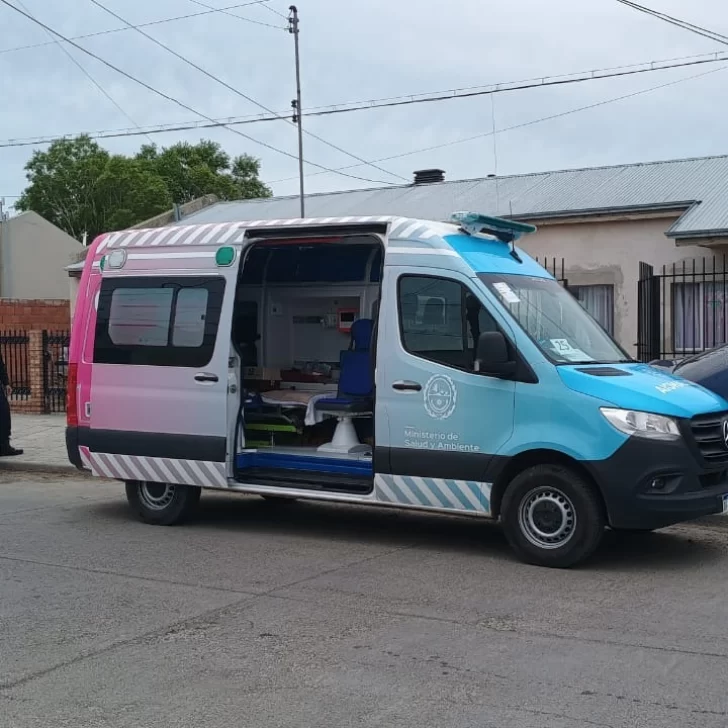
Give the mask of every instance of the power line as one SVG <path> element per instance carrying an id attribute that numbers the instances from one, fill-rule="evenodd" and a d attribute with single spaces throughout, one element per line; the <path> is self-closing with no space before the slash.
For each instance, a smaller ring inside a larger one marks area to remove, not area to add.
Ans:
<path id="1" fill-rule="evenodd" d="M 262 7 L 272 13 L 287 21 L 288 20 L 287 16 L 272 7 L 273 6 L 267 5 L 263 5 Z"/>
<path id="2" fill-rule="evenodd" d="M 176 21 L 194 18 L 255 5 L 266 7 L 265 3 L 270 2 L 270 0 L 254 0 L 247 2 L 228 6 L 223 8 L 197 12 L 143 23 L 135 25 L 134 27 L 148 27 L 165 24 Z M 106 30 L 69 37 L 68 42 L 82 40 L 127 31 L 131 28 L 125 27 L 120 28 L 114 28 Z M 0 55 L 8 53 L 45 47 L 55 44 L 55 40 L 53 41 L 31 44 L 4 49 L 0 49 Z M 283 25 L 278 27 L 283 29 Z"/>
<path id="3" fill-rule="evenodd" d="M 603 100 L 599 102 L 576 108 L 495 130 L 499 134 L 528 127 L 574 114 L 632 98 L 726 70 L 725 66 L 723 67 L 651 87 L 627 94 Z M 386 162 L 426 152 L 433 151 L 485 138 L 492 135 L 494 131 L 490 131 L 442 143 L 376 159 L 375 162 Z M 316 172 L 306 176 L 317 176 L 333 171 L 339 173 L 347 169 L 355 168 L 360 165 L 350 165 L 339 169 Z M 270 181 L 269 185 L 298 179 L 297 176 Z M 19 195 L 5 195 L 10 198 L 19 198 Z"/>
<path id="4" fill-rule="evenodd" d="M 728 52 L 715 52 L 708 54 L 695 55 L 603 69 L 597 69 L 565 75 L 543 77 L 536 79 L 500 83 L 485 87 L 468 87 L 433 93 L 364 101 L 313 108 L 303 111 L 303 116 L 323 116 L 393 106 L 393 102 L 422 103 L 432 101 L 441 101 L 520 90 L 524 90 L 632 75 L 712 63 L 724 63 L 728 61 Z M 182 122 L 144 127 L 141 131 L 132 129 L 115 129 L 90 132 L 77 132 L 59 136 L 72 137 L 84 134 L 99 139 L 130 137 L 146 134 L 155 134 L 243 125 L 280 120 L 281 112 L 268 116 L 262 114 L 214 119 L 206 121 Z M 0 141 L 0 148 L 30 146 L 48 144 L 58 139 L 59 135 Z M 467 95 L 460 92 L 469 91 Z M 361 165 L 350 165 L 355 168 Z"/>
<path id="5" fill-rule="evenodd" d="M 291 125 L 291 121 L 238 89 L 204 68 L 155 38 L 143 30 L 137 27 L 135 30 L 153 43 L 225 88 L 284 122 Z M 305 132 L 315 139 L 360 162 L 368 164 L 366 160 L 334 144 L 311 132 Z M 93 4 L 106 12 L 121 22 L 125 23 L 131 27 L 131 23 L 117 13 L 111 10 L 98 0 L 90 0 Z M 380 171 L 400 179 L 404 178 L 376 165 L 371 165 Z"/>
<path id="6" fill-rule="evenodd" d="M 369 166 L 368 161 L 352 153 L 347 150 L 332 143 L 309 130 L 303 129 L 303 133 L 336 150 L 361 162 Z M 407 179 L 386 169 L 374 165 L 370 165 L 379 171 L 407 182 Z M 246 96 L 242 96 L 275 116 L 280 116 L 282 115 L 254 101 Z M 265 7 L 273 13 L 290 21 L 290 19 L 266 5 Z M 189 1 L 209 8 L 209 6 L 199 0 L 191 0 Z M 225 13 L 235 18 L 241 18 L 238 15 L 231 13 Z M 227 86 L 236 93 L 241 94 L 237 90 Z M 220 81 L 216 76 L 215 80 Z M 290 120 L 284 117 L 285 121 Z"/>
<path id="7" fill-rule="evenodd" d="M 227 10 L 223 9 L 219 11 L 224 14 L 242 21 L 263 26 L 266 27 L 279 30 L 286 30 L 285 27 L 241 16 Z M 199 6 L 204 7 L 210 10 L 215 10 L 214 7 L 198 0 L 188 0 L 191 2 Z"/>
<path id="8" fill-rule="evenodd" d="M 633 9 L 664 21 L 676 26 L 710 39 L 728 45 L 728 36 L 685 21 L 664 13 L 639 4 L 630 0 L 616 0 L 617 2 Z"/>
<path id="9" fill-rule="evenodd" d="M 37 24 L 84 53 L 95 59 L 151 92 L 212 123 L 216 123 L 215 120 L 194 108 L 137 78 L 106 60 L 81 46 L 65 36 L 19 8 L 7 0 L 0 0 L 1 3 L 14 10 L 28 19 Z M 298 160 L 297 156 L 248 135 L 227 125 L 221 125 L 229 131 L 250 141 L 283 155 Z M 384 184 L 390 184 L 379 180 L 374 180 L 353 175 L 344 172 L 336 173 L 362 181 Z M 327 167 L 313 162 L 307 161 L 309 165 L 325 170 L 332 171 Z"/>
<path id="10" fill-rule="evenodd" d="M 669 82 L 638 91 L 579 107 L 496 130 L 497 134 L 520 129 L 532 126 L 549 121 L 635 97 L 719 72 L 726 71 L 727 67 L 723 67 Z M 386 162 L 426 152 L 433 151 L 485 138 L 495 133 L 491 131 L 435 145 L 376 159 L 375 162 Z M 289 177 L 272 181 L 268 184 L 274 184 L 294 180 L 298 177 Z M 320 171 L 306 176 L 318 176 L 325 173 Z M 353 165 L 341 169 L 351 169 L 357 165 Z"/>
<path id="11" fill-rule="evenodd" d="M 122 115 L 130 121 L 136 128 L 140 130 L 140 126 L 93 76 L 71 53 L 59 40 L 48 31 L 45 31 L 52 41 L 87 78 L 99 91 L 106 98 L 120 111 Z M 21 8 L 30 14 L 30 12 L 21 0 L 16 0 Z M 152 142 L 151 137 L 147 136 L 150 142 Z"/>

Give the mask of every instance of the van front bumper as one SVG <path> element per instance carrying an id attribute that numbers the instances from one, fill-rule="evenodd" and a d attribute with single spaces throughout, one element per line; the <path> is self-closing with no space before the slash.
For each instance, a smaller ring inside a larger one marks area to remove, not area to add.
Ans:
<path id="1" fill-rule="evenodd" d="M 591 461 L 588 466 L 600 488 L 606 504 L 609 526 L 624 529 L 655 529 L 708 515 L 723 513 L 723 496 L 728 494 L 728 448 L 725 464 L 707 467 L 685 439 L 674 441 L 660 441 L 631 437 L 613 456 L 603 461 Z"/>

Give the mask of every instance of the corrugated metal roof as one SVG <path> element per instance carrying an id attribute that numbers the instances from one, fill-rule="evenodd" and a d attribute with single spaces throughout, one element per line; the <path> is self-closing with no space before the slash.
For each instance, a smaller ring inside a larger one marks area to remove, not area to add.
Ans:
<path id="1" fill-rule="evenodd" d="M 306 196 L 306 215 L 311 217 L 393 215 L 423 219 L 447 220 L 452 212 L 465 209 L 503 216 L 546 218 L 586 212 L 605 212 L 610 210 L 675 206 L 688 209 L 666 234 L 672 237 L 686 237 L 728 234 L 728 156 L 719 156 L 501 177 L 318 194 Z M 297 218 L 300 212 L 298 196 L 218 203 L 185 218 L 180 224 L 216 223 L 263 219 Z"/>

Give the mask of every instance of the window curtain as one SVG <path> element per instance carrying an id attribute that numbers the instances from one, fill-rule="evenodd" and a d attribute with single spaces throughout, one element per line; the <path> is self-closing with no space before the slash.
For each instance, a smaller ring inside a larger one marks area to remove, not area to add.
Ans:
<path id="1" fill-rule="evenodd" d="M 675 346 L 676 351 L 699 351 L 723 344 L 728 341 L 728 287 L 722 282 L 673 284 L 673 326 Z"/>
<path id="2" fill-rule="evenodd" d="M 587 311 L 610 335 L 614 335 L 614 289 L 612 285 L 588 285 L 586 286 L 570 286 L 569 289 L 581 304 Z"/>

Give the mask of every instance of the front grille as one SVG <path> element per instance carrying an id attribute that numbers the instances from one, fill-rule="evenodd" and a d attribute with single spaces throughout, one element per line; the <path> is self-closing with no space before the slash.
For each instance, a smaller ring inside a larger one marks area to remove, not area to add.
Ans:
<path id="1" fill-rule="evenodd" d="M 702 457 L 707 465 L 716 465 L 722 463 L 728 463 L 728 449 L 723 432 L 724 421 L 728 418 L 728 413 L 723 412 L 707 415 L 703 415 L 693 418 L 690 422 L 690 427 L 693 438 Z"/>

